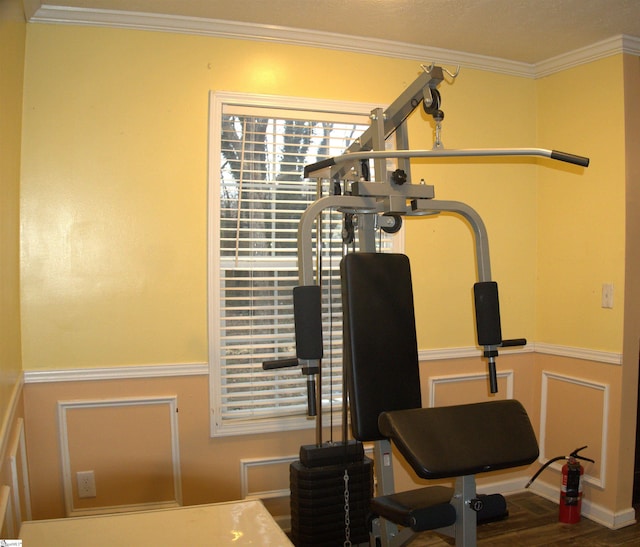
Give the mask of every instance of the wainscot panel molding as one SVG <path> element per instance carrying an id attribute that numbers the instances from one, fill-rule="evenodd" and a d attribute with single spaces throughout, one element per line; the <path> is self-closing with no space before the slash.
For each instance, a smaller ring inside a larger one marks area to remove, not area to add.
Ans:
<path id="1" fill-rule="evenodd" d="M 13 515 L 18 528 L 24 520 L 32 520 L 29 478 L 27 460 L 26 443 L 23 418 L 17 418 L 14 434 L 9 445 L 8 456 L 10 468 L 9 470 L 11 483 L 11 499 Z"/>
<path id="2" fill-rule="evenodd" d="M 537 78 L 620 53 L 640 54 L 640 39 L 619 35 L 586 47 L 557 56 L 537 64 L 532 64 L 465 52 L 392 41 L 346 35 L 328 32 L 269 25 L 192 17 L 126 11 L 43 5 L 29 18 L 29 22 L 36 22 L 121 28 L 201 35 L 223 38 L 263 41 L 292 45 L 316 47 L 418 61 L 437 59 L 440 63 L 459 65 L 466 67 L 529 78 Z"/>
<path id="3" fill-rule="evenodd" d="M 209 372 L 209 363 L 194 363 L 147 365 L 120 366 L 101 368 L 88 368 L 49 370 L 25 370 L 19 386 L 15 386 L 18 394 L 22 386 L 22 380 L 25 384 L 40 383 L 82 381 L 130 379 L 143 378 L 158 378 L 180 376 L 207 376 Z M 500 351 L 502 356 L 524 353 L 538 353 L 594 361 L 605 364 L 622 365 L 622 354 L 618 353 L 535 342 L 520 348 L 505 348 Z M 482 358 L 482 350 L 474 346 L 464 347 L 425 349 L 419 350 L 419 361 L 433 361 L 474 357 Z"/>
<path id="4" fill-rule="evenodd" d="M 29 490 L 26 460 L 26 447 L 24 433 L 24 419 L 20 416 L 22 412 L 20 408 L 24 382 L 24 376 L 20 374 L 13 385 L 0 427 L 0 476 L 5 477 L 11 485 L 2 484 L 0 491 L 0 538 L 7 537 L 16 537 L 23 517 L 22 508 L 24 508 L 24 516 L 31 519 L 30 488 Z"/>
<path id="5" fill-rule="evenodd" d="M 428 403 L 429 407 L 433 407 L 437 406 L 436 395 L 438 387 L 445 386 L 449 384 L 457 384 L 481 381 L 486 384 L 487 375 L 484 372 L 479 374 L 461 374 L 437 376 L 430 376 L 428 382 Z M 498 380 L 502 379 L 506 379 L 506 399 L 513 399 L 514 383 L 514 370 L 498 371 L 497 376 Z"/>
<path id="6" fill-rule="evenodd" d="M 283 477 L 284 481 L 282 488 L 267 490 L 252 490 L 250 483 L 250 473 L 251 469 L 264 467 L 288 465 L 299 459 L 299 455 L 292 455 L 276 457 L 254 458 L 244 458 L 240 460 L 241 495 L 241 499 L 265 499 L 277 497 L 287 497 L 290 495 L 289 477 L 288 467 Z M 275 468 L 273 472 L 278 471 Z"/>
<path id="7" fill-rule="evenodd" d="M 534 352 L 544 354 L 593 361 L 605 364 L 622 365 L 622 353 L 616 353 L 590 349 L 565 346 L 540 342 L 535 342 L 519 348 L 508 348 L 500 349 L 500 354 L 505 355 Z M 481 357 L 483 352 L 480 348 L 473 346 L 469 347 L 448 348 L 436 349 L 425 349 L 419 350 L 419 361 L 429 361 L 475 357 Z"/>
<path id="8" fill-rule="evenodd" d="M 12 511 L 12 507 L 9 499 L 10 497 L 10 488 L 6 485 L 2 485 L 0 488 L 0 537 L 7 537 L 12 538 L 17 536 L 16 532 L 14 529 L 14 519 Z"/>
<path id="9" fill-rule="evenodd" d="M 605 364 L 622 365 L 622 353 L 617 353 L 581 348 L 572 347 L 535 342 L 535 352 L 543 354 L 593 361 Z"/>
<path id="10" fill-rule="evenodd" d="M 9 438 L 15 419 L 18 406 L 22 392 L 24 381 L 24 375 L 21 374 L 14 385 L 10 395 L 10 400 L 2 422 L 0 425 L 0 459 L 4 462 L 4 456 L 7 449 L 8 448 Z"/>
<path id="11" fill-rule="evenodd" d="M 591 475 L 585 471 L 583 478 L 584 482 L 604 490 L 606 485 L 608 424 L 610 396 L 609 398 L 609 385 L 577 377 L 546 371 L 542 371 L 540 431 L 539 454 L 539 462 L 543 463 L 560 454 L 549 454 L 547 446 L 547 421 L 549 405 L 549 383 L 553 381 L 572 385 L 586 390 L 599 392 L 602 400 L 602 421 L 599 425 L 601 438 L 601 450 L 599 455 L 592 456 L 599 468 L 599 477 Z M 550 468 L 560 472 L 562 467 L 561 461 L 551 464 Z M 581 455 L 589 457 L 588 450 Z"/>
<path id="12" fill-rule="evenodd" d="M 299 460 L 299 454 L 291 455 L 270 457 L 248 458 L 240 459 L 241 495 L 241 499 L 265 499 L 279 497 L 287 497 L 290 495 L 289 472 L 287 468 L 286 476 L 283 477 L 284 481 L 283 488 L 267 490 L 252 490 L 250 483 L 251 482 L 250 473 L 251 469 L 285 464 L 289 465 L 295 461 Z M 374 457 L 374 443 L 363 443 L 364 454 L 372 460 Z"/>
<path id="13" fill-rule="evenodd" d="M 54 370 L 32 370 L 24 372 L 24 383 L 37 383 L 102 380 L 148 378 L 156 378 L 182 376 L 206 376 L 209 372 L 209 365 L 205 363 L 188 363 L 182 364 L 143 365 L 127 366 L 120 366 L 105 368 L 89 368 Z"/>
<path id="14" fill-rule="evenodd" d="M 58 425 L 65 507 L 66 515 L 70 517 L 140 510 L 150 510 L 181 506 L 183 502 L 182 497 L 182 484 L 180 460 L 177 401 L 177 396 L 159 396 L 155 397 L 145 397 L 58 401 Z M 129 407 L 147 407 L 150 406 L 165 406 L 170 442 L 170 453 L 168 457 L 171 464 L 173 499 L 152 500 L 139 503 L 83 507 L 76 506 L 73 485 L 75 478 L 72 473 L 72 460 L 69 424 L 69 416 L 71 412 L 84 410 Z"/>
<path id="15" fill-rule="evenodd" d="M 423 349 L 418 352 L 419 361 L 435 361 L 453 359 L 476 357 L 482 357 L 484 351 L 474 346 L 469 347 L 446 348 L 434 349 Z M 526 346 L 517 348 L 506 348 L 501 350 L 501 355 L 505 355 L 525 353 L 531 353 L 535 351 L 535 346 L 532 344 L 527 344 Z"/>

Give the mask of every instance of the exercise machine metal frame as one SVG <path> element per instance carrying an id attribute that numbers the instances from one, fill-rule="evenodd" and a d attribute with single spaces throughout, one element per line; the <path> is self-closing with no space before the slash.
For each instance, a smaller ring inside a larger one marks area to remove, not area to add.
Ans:
<path id="1" fill-rule="evenodd" d="M 305 178 L 327 178 L 337 182 L 345 180 L 345 194 L 322 197 L 310 205 L 302 215 L 298 230 L 298 261 L 300 286 L 318 285 L 315 278 L 313 237 L 316 220 L 324 210 L 333 208 L 357 216 L 359 250 L 365 252 L 375 252 L 376 216 L 410 216 L 431 215 L 446 212 L 460 216 L 470 224 L 474 235 L 478 279 L 480 283 L 491 282 L 491 268 L 487 230 L 480 216 L 471 206 L 458 201 L 436 200 L 433 185 L 411 183 L 410 158 L 493 157 L 542 157 L 587 167 L 590 159 L 581 156 L 539 148 L 510 148 L 454 150 L 442 148 L 438 135 L 432 150 L 412 150 L 408 148 L 408 138 L 405 120 L 422 103 L 427 113 L 440 112 L 437 124 L 442 120 L 437 89 L 447 74 L 454 78 L 458 75 L 433 64 L 424 68 L 423 73 L 386 109 L 374 109 L 371 114 L 371 126 L 343 155 L 320 161 L 305 168 Z M 474 476 L 456 478 L 456 488 L 453 502 L 460 520 L 450 529 L 442 531 L 456 538 L 456 545 L 472 546 L 476 543 L 475 514 L 468 506 L 476 496 Z M 484 344 L 484 355 L 488 360 L 490 386 L 492 393 L 497 391 L 495 359 L 501 346 L 526 344 L 524 339 L 508 340 L 496 339 Z M 298 359 L 297 362 L 320 393 L 315 399 L 321 402 L 320 359 Z M 406 540 L 406 532 L 399 532 L 395 523 L 383 522 L 379 531 L 382 545 L 400 544 Z M 383 495 L 393 492 L 393 473 L 391 465 L 376 465 L 377 485 Z M 391 452 L 390 441 L 376 442 L 375 453 L 376 461 L 380 462 L 388 458 Z M 322 413 L 319 407 L 316 422 L 316 440 L 321 443 Z M 398 169 L 391 174 L 387 173 L 387 161 L 390 157 L 397 160 Z M 373 160 L 377 182 L 369 181 L 367 163 Z M 398 150 L 385 150 L 385 142 L 394 134 Z"/>

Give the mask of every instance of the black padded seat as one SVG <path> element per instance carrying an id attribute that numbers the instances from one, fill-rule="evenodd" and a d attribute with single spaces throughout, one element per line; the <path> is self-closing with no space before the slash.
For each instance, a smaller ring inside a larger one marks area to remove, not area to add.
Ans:
<path id="1" fill-rule="evenodd" d="M 452 406 L 384 412 L 379 416 L 378 423 L 380 431 L 384 436 L 391 439 L 419 477 L 427 479 L 435 479 L 469 475 L 527 465 L 534 462 L 538 456 L 538 447 L 534 432 L 524 407 L 517 400 L 499 400 L 494 401 Z"/>
<path id="2" fill-rule="evenodd" d="M 371 510 L 373 514 L 380 516 L 402 526 L 410 528 L 416 532 L 436 529 L 452 525 L 456 522 L 456 510 L 450 503 L 455 490 L 442 486 L 432 486 L 378 497 L 373 499 L 371 503 Z"/>
<path id="3" fill-rule="evenodd" d="M 455 489 L 442 486 L 429 486 L 422 488 L 377 497 L 371 500 L 371 513 L 377 517 L 382 517 L 403 527 L 410 528 L 415 532 L 440 529 L 455 524 L 457 516 L 451 500 L 455 494 Z M 481 503 L 481 507 L 476 514 L 478 524 L 486 523 L 504 519 L 509 515 L 505 499 L 501 494 L 481 494 L 476 497 Z"/>

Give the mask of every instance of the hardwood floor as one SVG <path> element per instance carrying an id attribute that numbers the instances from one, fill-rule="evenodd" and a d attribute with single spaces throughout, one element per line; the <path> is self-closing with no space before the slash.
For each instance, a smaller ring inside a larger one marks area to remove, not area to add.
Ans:
<path id="1" fill-rule="evenodd" d="M 529 492 L 511 495 L 507 499 L 510 517 L 501 521 L 485 524 L 478 528 L 478 545 L 514 547 L 527 546 L 577 546 L 584 547 L 595 546 L 640 545 L 640 523 L 617 530 L 610 530 L 583 517 L 578 524 L 563 524 L 558 522 L 558 505 Z M 410 544 L 411 547 L 435 547 L 456 545 L 452 538 L 431 532 L 420 533 Z"/>

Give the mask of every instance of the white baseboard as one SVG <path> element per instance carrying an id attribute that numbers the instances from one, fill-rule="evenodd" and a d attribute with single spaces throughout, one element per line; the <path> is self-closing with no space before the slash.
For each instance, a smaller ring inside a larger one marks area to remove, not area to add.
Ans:
<path id="1" fill-rule="evenodd" d="M 635 510 L 631 507 L 617 512 L 613 512 L 587 499 L 583 499 L 581 516 L 614 530 L 635 524 L 636 522 Z M 559 503 L 559 485 L 553 486 L 538 479 L 529 489 L 536 494 L 555 503 Z"/>

